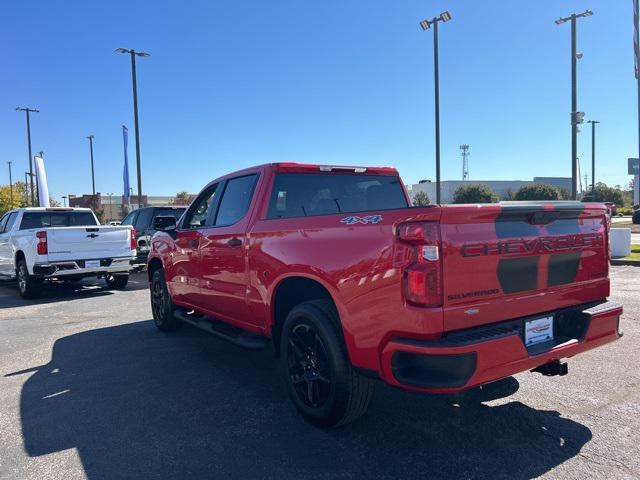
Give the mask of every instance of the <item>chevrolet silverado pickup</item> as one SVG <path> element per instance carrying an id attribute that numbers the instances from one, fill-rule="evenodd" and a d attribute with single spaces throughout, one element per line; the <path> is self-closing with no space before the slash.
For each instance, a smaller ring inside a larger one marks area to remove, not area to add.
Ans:
<path id="1" fill-rule="evenodd" d="M 47 208 L 31 207 L 11 210 L 0 219 L 0 278 L 16 278 L 20 294 L 25 298 L 35 297 L 40 293 L 42 281 L 53 279 L 71 281 L 76 281 L 89 276 L 104 277 L 108 287 L 121 290 L 127 285 L 131 261 L 134 257 L 136 248 L 135 231 L 130 226 L 100 226 L 91 209 L 79 208 Z"/>
<path id="2" fill-rule="evenodd" d="M 269 342 L 280 360 L 290 398 L 303 417 L 315 426 L 332 427 L 353 421 L 366 411 L 376 379 L 403 389 L 428 393 L 456 393 L 529 370 L 551 376 L 567 374 L 565 359 L 618 339 L 622 307 L 609 301 L 609 260 L 607 210 L 603 204 L 571 202 L 531 202 L 413 207 L 396 169 L 275 163 L 248 169 L 216 179 L 205 187 L 178 222 L 174 217 L 157 217 L 148 263 L 152 313 L 157 329 L 173 332 L 186 322 L 245 348 L 260 348 Z"/>

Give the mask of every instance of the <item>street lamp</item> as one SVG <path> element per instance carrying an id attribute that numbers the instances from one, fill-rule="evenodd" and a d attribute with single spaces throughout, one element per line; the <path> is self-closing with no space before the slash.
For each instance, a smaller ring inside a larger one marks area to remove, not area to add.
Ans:
<path id="1" fill-rule="evenodd" d="M 583 113 L 577 111 L 577 60 L 583 56 L 577 53 L 577 32 L 576 34 L 577 18 L 593 16 L 593 12 L 589 9 L 581 13 L 559 18 L 554 22 L 558 25 L 571 21 L 571 59 L 572 91 L 571 121 L 572 129 L 572 152 L 571 156 L 572 172 L 572 186 L 571 199 L 577 200 L 577 142 L 578 124 L 582 123 Z"/>
<path id="2" fill-rule="evenodd" d="M 142 207 L 141 170 L 140 150 L 139 129 L 138 116 L 137 93 L 136 61 L 136 56 L 144 58 L 149 57 L 151 54 L 144 52 L 137 52 L 132 49 L 117 48 L 116 51 L 118 53 L 129 54 L 131 58 L 132 80 L 134 114 L 134 122 L 136 146 L 137 177 L 138 189 L 138 203 L 140 208 Z"/>
<path id="3" fill-rule="evenodd" d="M 598 121 L 590 120 L 587 122 L 591 124 L 592 144 L 592 196 L 596 195 L 595 194 L 595 138 L 596 124 L 601 123 Z"/>
<path id="4" fill-rule="evenodd" d="M 96 198 L 95 184 L 94 167 L 93 144 L 94 135 L 91 134 L 86 137 L 89 141 L 90 149 L 91 174 L 92 180 L 92 200 L 94 211 L 96 208 Z"/>
<path id="5" fill-rule="evenodd" d="M 441 198 L 440 173 L 440 111 L 439 78 L 439 59 L 438 36 L 438 22 L 449 22 L 452 17 L 448 11 L 446 11 L 430 20 L 424 20 L 419 24 L 423 30 L 429 30 L 433 25 L 434 37 L 434 78 L 435 100 L 435 132 L 436 154 L 436 203 L 440 204 Z"/>
<path id="6" fill-rule="evenodd" d="M 9 182 L 10 190 L 10 209 L 14 208 L 13 207 L 13 192 L 12 173 L 12 167 L 11 169 L 12 162 L 8 160 L 9 176 L 10 184 Z"/>
<path id="7" fill-rule="evenodd" d="M 40 111 L 34 108 L 24 107 L 16 107 L 16 111 L 23 111 L 26 113 L 27 131 L 28 148 L 29 164 L 30 186 L 31 198 L 31 202 L 32 206 L 35 205 L 35 199 L 33 179 L 33 166 L 32 147 L 31 143 L 30 120 L 30 113 L 37 113 Z"/>

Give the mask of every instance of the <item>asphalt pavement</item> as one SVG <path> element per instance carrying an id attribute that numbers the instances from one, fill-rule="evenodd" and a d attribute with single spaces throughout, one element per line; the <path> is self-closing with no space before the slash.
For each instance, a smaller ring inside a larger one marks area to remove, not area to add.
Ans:
<path id="1" fill-rule="evenodd" d="M 513 479 L 546 478 L 597 479 L 640 478 L 640 346 L 640 271 L 633 267 L 612 268 L 612 298 L 626 305 L 622 325 L 625 335 L 620 341 L 569 360 L 569 376 L 553 378 L 525 372 L 483 390 L 463 395 L 443 397 L 407 393 L 379 383 L 368 414 L 353 425 L 330 431 L 317 430 L 302 421 L 288 401 L 278 364 L 270 351 L 247 352 L 189 327 L 175 334 L 158 333 L 152 323 L 144 274 L 134 276 L 127 291 L 110 292 L 95 282 L 85 281 L 78 289 L 53 284 L 38 301 L 22 301 L 12 285 L 0 285 L 0 479 L 179 479 L 192 478 L 239 479 L 460 478 Z"/>

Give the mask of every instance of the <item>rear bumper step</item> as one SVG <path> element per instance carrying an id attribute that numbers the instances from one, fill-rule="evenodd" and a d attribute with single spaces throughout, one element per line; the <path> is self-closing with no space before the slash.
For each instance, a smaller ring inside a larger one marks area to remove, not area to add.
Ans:
<path id="1" fill-rule="evenodd" d="M 524 341 L 524 322 L 534 317 L 528 317 L 452 333 L 438 340 L 426 340 L 403 338 L 393 338 L 384 347 L 381 354 L 382 377 L 388 383 L 405 389 L 435 393 L 453 393 L 495 381 L 530 369 L 546 375 L 565 375 L 568 368 L 560 360 L 614 341 L 623 336 L 618 327 L 623 306 L 610 302 L 604 302 L 596 305 L 588 304 L 541 314 L 554 317 L 554 340 L 527 347 Z"/>
<path id="2" fill-rule="evenodd" d="M 179 309 L 174 312 L 174 317 L 182 321 L 205 331 L 217 337 L 225 340 L 239 347 L 251 350 L 262 350 L 266 347 L 266 342 L 264 338 L 234 327 L 206 316 L 200 316 L 196 314 L 191 314 L 182 309 Z"/>

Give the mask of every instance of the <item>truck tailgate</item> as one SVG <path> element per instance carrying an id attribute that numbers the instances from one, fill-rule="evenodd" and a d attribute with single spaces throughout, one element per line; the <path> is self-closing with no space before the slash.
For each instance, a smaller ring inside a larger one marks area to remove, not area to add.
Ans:
<path id="1" fill-rule="evenodd" d="M 84 226 L 82 227 L 56 227 L 47 229 L 48 253 L 48 261 L 82 260 L 121 257 L 131 256 L 130 226 Z"/>
<path id="2" fill-rule="evenodd" d="M 605 205 L 574 202 L 506 203 L 496 205 L 472 205 L 451 206 L 442 208 L 441 229 L 443 254 L 444 316 L 444 330 L 454 330 L 531 315 L 572 305 L 603 299 L 609 295 L 608 266 L 608 234 Z"/>

